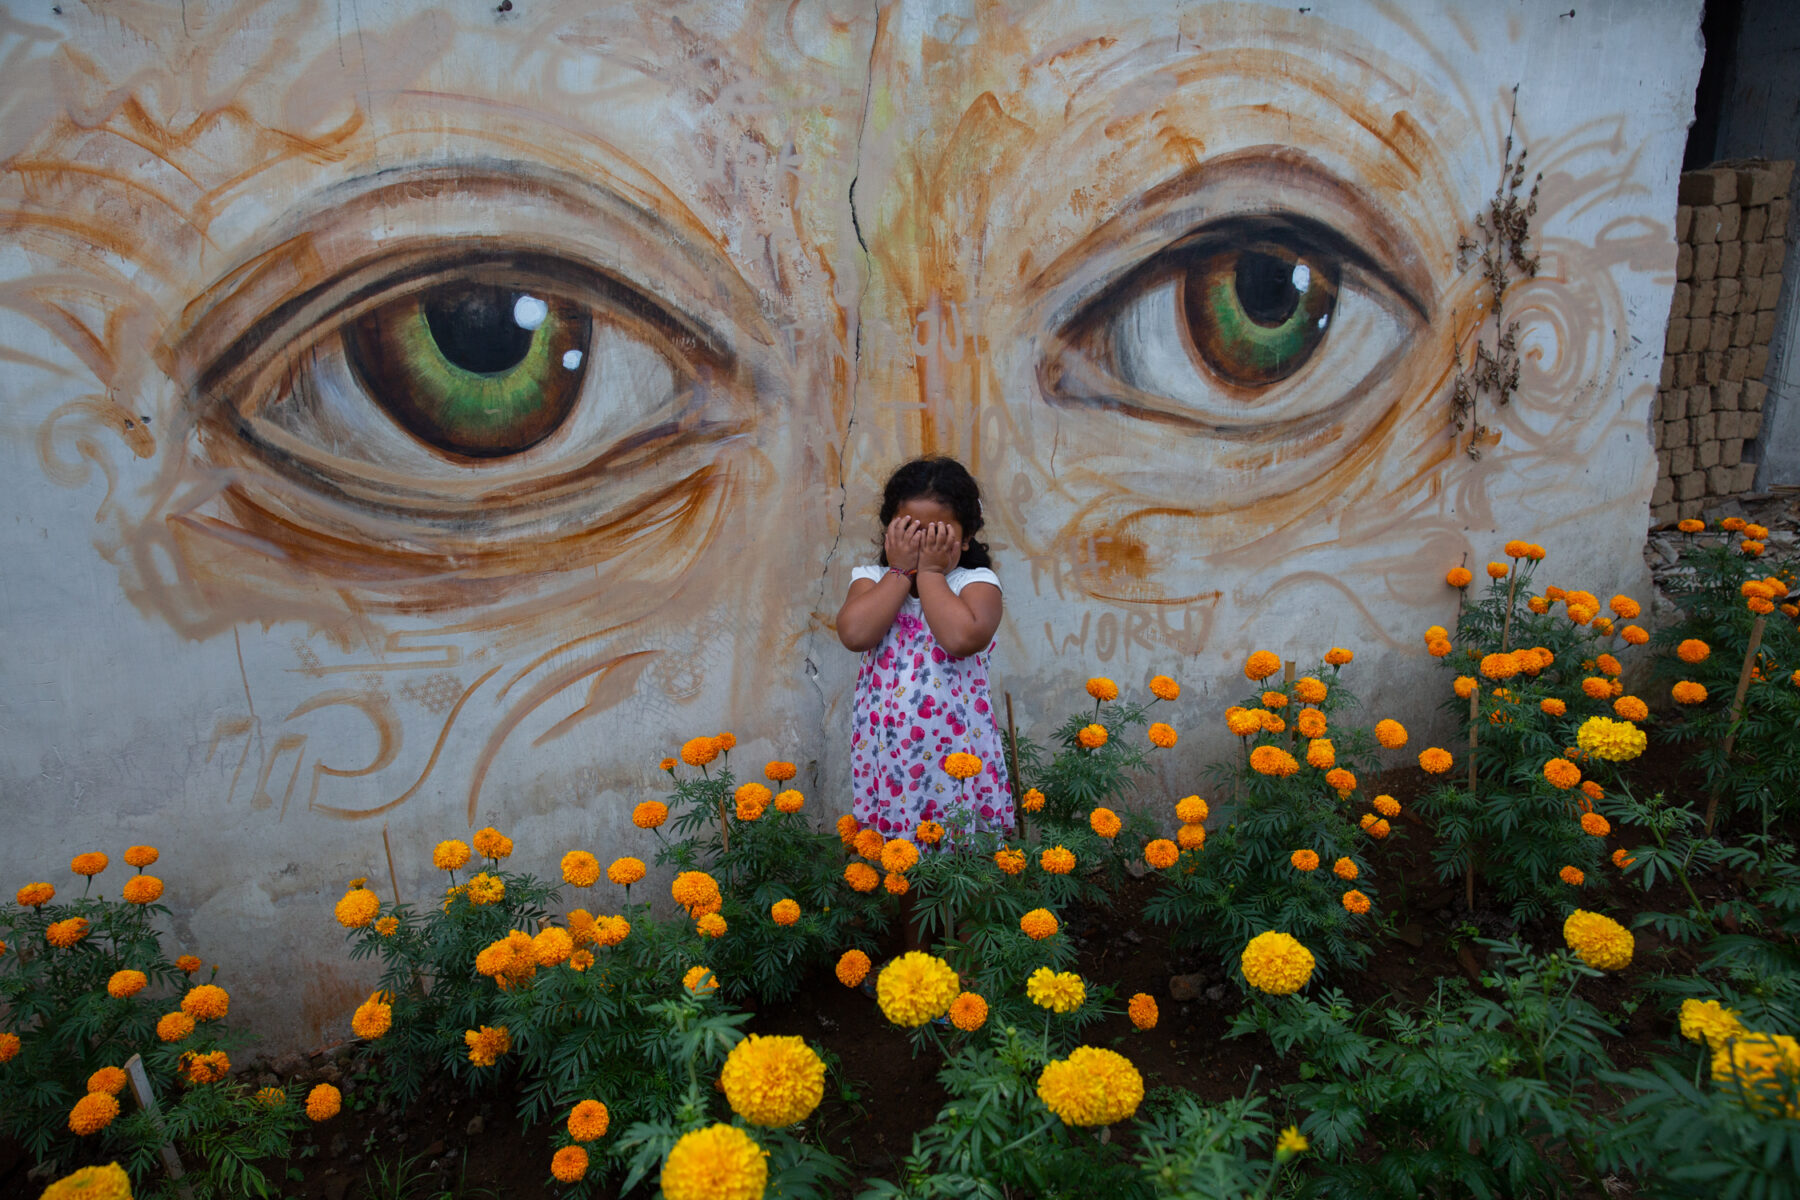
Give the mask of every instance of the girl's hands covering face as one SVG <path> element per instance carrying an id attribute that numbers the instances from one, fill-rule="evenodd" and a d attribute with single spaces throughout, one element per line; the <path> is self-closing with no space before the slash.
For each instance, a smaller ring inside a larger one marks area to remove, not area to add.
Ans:
<path id="1" fill-rule="evenodd" d="M 884 548 L 889 565 L 906 571 L 915 570 L 920 566 L 920 552 L 924 537 L 924 527 L 912 517 L 898 514 L 887 526 L 884 537 Z"/>
<path id="2" fill-rule="evenodd" d="M 945 574 L 955 567 L 960 558 L 961 546 L 956 529 L 949 524 L 935 522 L 922 527 L 922 540 L 918 552 L 918 566 L 920 570 Z"/>

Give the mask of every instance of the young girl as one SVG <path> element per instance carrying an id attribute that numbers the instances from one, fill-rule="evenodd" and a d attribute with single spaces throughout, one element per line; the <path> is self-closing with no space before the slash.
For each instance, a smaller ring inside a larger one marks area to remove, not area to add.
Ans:
<path id="1" fill-rule="evenodd" d="M 1000 738 L 989 694 L 989 658 L 1002 611 L 1002 593 L 986 546 L 974 538 L 983 525 L 978 484 L 961 464 L 947 457 L 910 461 L 896 470 L 886 484 L 880 515 L 883 531 L 878 565 L 856 567 L 836 625 L 844 646 L 863 653 L 854 696 L 851 767 L 855 818 L 889 837 L 910 837 L 920 820 L 944 821 L 959 798 L 985 829 L 1011 829 L 1015 815 Z M 975 754 L 983 761 L 982 772 L 962 785 L 943 772 L 944 757 L 957 751 Z"/>

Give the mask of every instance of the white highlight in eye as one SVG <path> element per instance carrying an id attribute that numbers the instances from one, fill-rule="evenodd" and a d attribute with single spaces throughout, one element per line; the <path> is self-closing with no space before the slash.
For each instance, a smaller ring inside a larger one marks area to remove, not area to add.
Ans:
<path id="1" fill-rule="evenodd" d="M 1304 263 L 1297 263 L 1293 269 L 1291 278 L 1294 289 L 1304 296 L 1308 290 L 1310 282 L 1310 267 Z"/>
<path id="2" fill-rule="evenodd" d="M 529 331 L 534 331 L 540 327 L 548 315 L 548 305 L 546 301 L 530 295 L 521 295 L 515 302 L 513 309 L 513 318 L 518 326 Z"/>
<path id="3" fill-rule="evenodd" d="M 561 361 L 564 369 L 573 370 L 580 367 L 583 357 L 583 352 L 577 349 L 570 349 L 563 354 Z"/>

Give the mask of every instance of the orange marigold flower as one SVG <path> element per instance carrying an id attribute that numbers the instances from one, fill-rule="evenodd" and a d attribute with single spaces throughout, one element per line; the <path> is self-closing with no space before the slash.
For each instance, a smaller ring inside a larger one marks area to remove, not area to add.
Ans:
<path id="1" fill-rule="evenodd" d="M 1205 826 L 1201 824 L 1185 824 L 1178 827 L 1176 840 L 1180 848 L 1184 850 L 1196 850 L 1203 849 L 1206 836 Z"/>
<path id="2" fill-rule="evenodd" d="M 1200 823 L 1205 821 L 1209 814 L 1209 807 L 1206 801 L 1197 795 L 1192 795 L 1182 799 L 1176 803 L 1175 812 L 1180 823 Z"/>
<path id="3" fill-rule="evenodd" d="M 1026 812 L 1033 813 L 1041 811 L 1045 804 L 1045 795 L 1036 788 L 1030 788 L 1021 799 L 1021 806 Z"/>
<path id="4" fill-rule="evenodd" d="M 944 827 L 938 822 L 931 820 L 920 821 L 915 830 L 915 839 L 922 844 L 934 845 L 940 842 L 945 834 Z"/>
<path id="5" fill-rule="evenodd" d="M 1121 820 L 1111 809 L 1099 807 L 1090 812 L 1089 823 L 1094 832 L 1103 838 L 1110 839 L 1116 836 L 1122 828 Z"/>
<path id="6" fill-rule="evenodd" d="M 70 865 L 72 872 L 89 878 L 106 870 L 109 860 L 107 855 L 98 851 L 79 854 L 72 858 Z"/>
<path id="7" fill-rule="evenodd" d="M 1453 759 L 1450 753 L 1440 748 L 1432 747 L 1421 752 L 1418 759 L 1420 767 L 1428 773 L 1433 774 L 1442 774 L 1448 771 L 1453 764 Z"/>
<path id="8" fill-rule="evenodd" d="M 1243 668 L 1245 676 L 1253 682 L 1262 680 L 1280 670 L 1282 663 L 1278 655 L 1268 651 L 1256 651 L 1249 655 Z"/>
<path id="9" fill-rule="evenodd" d="M 1553 786 L 1565 790 L 1575 787 L 1581 781 L 1581 773 L 1578 767 L 1567 759 L 1560 757 L 1551 757 L 1543 766 L 1543 775 Z"/>
<path id="10" fill-rule="evenodd" d="M 550 926 L 543 929 L 532 939 L 532 954 L 536 964 L 543 967 L 555 967 L 567 962 L 575 948 L 574 939 L 568 930 L 558 927 Z"/>
<path id="11" fill-rule="evenodd" d="M 492 1027 L 481 1025 L 479 1029 L 466 1031 L 464 1037 L 465 1044 L 469 1047 L 468 1059 L 477 1067 L 492 1066 L 499 1058 L 509 1052 L 511 1047 L 509 1031 L 506 1026 Z"/>
<path id="12" fill-rule="evenodd" d="M 127 848 L 123 856 L 125 862 L 129 865 L 140 870 L 154 864 L 160 857 L 158 849 L 152 846 L 144 845 L 135 845 Z"/>
<path id="13" fill-rule="evenodd" d="M 1361 915 L 1368 913 L 1371 907 L 1369 898 L 1363 893 L 1358 890 L 1352 889 L 1342 894 L 1341 901 L 1343 907 L 1352 914 Z"/>
<path id="14" fill-rule="evenodd" d="M 1572 865 L 1564 865 L 1559 872 L 1559 877 L 1566 883 L 1572 886 L 1579 887 L 1583 885 L 1585 880 L 1584 872 Z"/>
<path id="15" fill-rule="evenodd" d="M 765 777 L 774 782 L 786 782 L 795 778 L 797 774 L 797 767 L 794 763 L 777 760 L 765 764 Z"/>
<path id="16" fill-rule="evenodd" d="M 1764 542 L 1750 539 L 1740 541 L 1739 547 L 1740 551 L 1749 557 L 1759 557 L 1765 552 L 1766 546 Z"/>
<path id="17" fill-rule="evenodd" d="M 1316 870 L 1321 863 L 1318 854 L 1310 849 L 1301 849 L 1293 852 L 1290 856 L 1290 862 L 1297 869 L 1304 872 L 1310 872 Z"/>
<path id="18" fill-rule="evenodd" d="M 315 1086 L 309 1093 L 305 1105 L 307 1116 L 315 1122 L 322 1122 L 337 1115 L 341 1109 L 341 1091 L 331 1084 L 322 1083 Z"/>
<path id="19" fill-rule="evenodd" d="M 193 1033 L 195 1026 L 195 1019 L 186 1013 L 177 1011 L 166 1014 L 159 1019 L 156 1029 L 157 1035 L 161 1041 L 171 1043 L 181 1041 Z"/>
<path id="20" fill-rule="evenodd" d="M 1355 774 L 1341 767 L 1328 770 L 1325 776 L 1325 783 L 1336 791 L 1340 798 L 1344 798 L 1354 791 L 1357 785 Z"/>
<path id="21" fill-rule="evenodd" d="M 784 898 L 770 907 L 771 918 L 775 924 L 782 926 L 791 926 L 797 922 L 801 914 L 800 906 L 796 901 L 790 898 Z"/>
<path id="22" fill-rule="evenodd" d="M 1296 680 L 1293 686 L 1294 695 L 1301 701 L 1310 705 L 1316 705 L 1322 703 L 1328 695 L 1328 686 L 1315 677 L 1306 676 Z"/>
<path id="23" fill-rule="evenodd" d="M 1353 652 L 1347 648 L 1333 647 L 1327 651 L 1324 657 L 1324 662 L 1329 665 L 1338 666 L 1347 664 L 1353 660 Z"/>
<path id="24" fill-rule="evenodd" d="M 1475 693 L 1478 685 L 1477 680 L 1470 676 L 1457 676 L 1453 682 L 1453 691 L 1460 699 L 1467 699 Z"/>
<path id="25" fill-rule="evenodd" d="M 151 904 L 162 896 L 164 889 L 163 881 L 153 875 L 139 874 L 126 881 L 121 891 L 122 899 L 130 903 L 141 905 Z"/>
<path id="26" fill-rule="evenodd" d="M 946 756 L 942 765 L 946 773 L 956 780 L 966 780 L 979 774 L 983 766 L 982 760 L 978 756 L 968 753 L 958 752 Z"/>
<path id="27" fill-rule="evenodd" d="M 74 945 L 86 937 L 90 930 L 88 919 L 81 917 L 74 917 L 52 923 L 45 929 L 45 936 L 50 945 L 61 948 L 66 948 Z"/>
<path id="28" fill-rule="evenodd" d="M 55 891 L 54 886 L 46 882 L 34 882 L 21 887 L 16 894 L 16 900 L 22 907 L 40 907 L 54 897 Z"/>
<path id="29" fill-rule="evenodd" d="M 180 1001 L 181 1010 L 199 1021 L 221 1019 L 227 1015 L 229 1007 L 229 997 L 224 988 L 211 984 L 202 984 L 191 988 Z"/>
<path id="30" fill-rule="evenodd" d="M 864 862 L 850 862 L 844 869 L 844 878 L 852 889 L 860 893 L 872 892 L 880 883 L 880 875 Z"/>
<path id="31" fill-rule="evenodd" d="M 1522 558 L 1528 556 L 1530 544 L 1522 540 L 1514 539 L 1506 541 L 1502 551 L 1510 558 Z"/>
<path id="32" fill-rule="evenodd" d="M 1446 581 L 1448 585 L 1459 589 L 1467 587 L 1473 580 L 1472 572 L 1461 566 L 1450 568 L 1446 575 Z"/>
<path id="33" fill-rule="evenodd" d="M 668 818 L 668 806 L 661 801 L 644 801 L 635 806 L 632 815 L 633 824 L 638 828 L 649 829 L 659 828 Z"/>
<path id="34" fill-rule="evenodd" d="M 1567 711 L 1565 701 L 1552 697 L 1540 700 L 1540 709 L 1545 713 L 1551 716 L 1563 716 Z"/>
<path id="35" fill-rule="evenodd" d="M 1285 731 L 1286 723 L 1279 715 L 1260 708 L 1253 711 L 1257 717 L 1262 731 L 1273 734 L 1278 734 Z"/>
<path id="36" fill-rule="evenodd" d="M 616 885 L 628 887 L 644 878 L 647 872 L 646 864 L 638 858 L 627 856 L 614 860 L 607 869 L 608 879 Z"/>
<path id="37" fill-rule="evenodd" d="M 1374 727 L 1374 733 L 1378 743 L 1384 748 L 1395 749 L 1404 747 L 1408 739 L 1407 732 L 1402 724 L 1390 718 L 1378 721 Z"/>
<path id="38" fill-rule="evenodd" d="M 1587 625 L 1596 616 L 1597 610 L 1589 606 L 1580 604 L 1569 604 L 1567 608 L 1567 615 L 1572 622 L 1577 625 Z"/>
<path id="39" fill-rule="evenodd" d="M 1393 796 L 1384 794 L 1375 796 L 1372 806 L 1381 816 L 1389 818 L 1397 817 L 1401 810 L 1401 806 Z"/>
<path id="40" fill-rule="evenodd" d="M 897 896 L 905 895 L 910 889 L 910 883 L 904 874 L 896 872 L 889 872 L 884 878 L 883 882 L 886 890 L 890 893 Z"/>
<path id="41" fill-rule="evenodd" d="M 0 1065 L 12 1060 L 20 1051 L 22 1044 L 21 1040 L 17 1035 L 10 1032 L 0 1032 Z"/>
<path id="42" fill-rule="evenodd" d="M 1337 877 L 1346 881 L 1352 881 L 1359 877 L 1359 870 L 1354 861 L 1347 857 L 1341 857 L 1334 862 L 1332 870 Z"/>
<path id="43" fill-rule="evenodd" d="M 120 1107 L 118 1100 L 112 1095 L 102 1092 L 90 1092 L 77 1101 L 69 1115 L 68 1124 L 70 1130 L 80 1136 L 89 1136 L 107 1127 L 119 1115 Z"/>
<path id="44" fill-rule="evenodd" d="M 659 769 L 673 774 L 678 760 L 674 757 L 664 757 L 659 764 Z"/>
<path id="45" fill-rule="evenodd" d="M 1622 870 L 1635 863 L 1635 857 L 1631 856 L 1625 848 L 1621 847 L 1614 850 L 1611 860 L 1616 867 Z"/>
<path id="46" fill-rule="evenodd" d="M 1179 697 L 1181 689 L 1177 681 L 1166 675 L 1154 675 L 1149 682 L 1149 691 L 1159 700 L 1172 702 Z"/>
<path id="47" fill-rule="evenodd" d="M 1703 703 L 1708 698 L 1708 692 L 1704 686 L 1698 683 L 1690 681 L 1679 681 L 1671 687 L 1671 696 L 1676 702 L 1687 705 Z"/>
<path id="48" fill-rule="evenodd" d="M 489 859 L 500 860 L 508 857 L 512 854 L 514 846 L 512 839 L 501 833 L 494 827 L 490 826 L 478 831 L 472 836 L 471 841 L 476 852 Z"/>
<path id="49" fill-rule="evenodd" d="M 868 955 L 860 949 L 851 949 L 841 956 L 835 968 L 836 975 L 840 982 L 848 987 L 857 987 L 863 982 L 871 968 L 872 964 Z"/>
<path id="50" fill-rule="evenodd" d="M 1496 561 L 1490 561 L 1486 566 L 1486 572 L 1490 578 L 1499 579 L 1506 577 L 1510 569 L 1508 563 Z"/>
<path id="51" fill-rule="evenodd" d="M 979 1030 L 985 1023 L 988 1017 L 989 1009 L 985 999 L 976 993 L 961 991 L 951 1003 L 947 1014 L 951 1023 L 957 1028 L 965 1032 L 973 1032 Z"/>
<path id="52" fill-rule="evenodd" d="M 1755 596 L 1746 602 L 1746 606 L 1750 612 L 1759 615 L 1766 615 L 1774 611 L 1775 604 L 1770 600 Z"/>
<path id="53" fill-rule="evenodd" d="M 872 828 L 861 829 L 854 838 L 854 849 L 861 857 L 873 861 L 879 860 L 882 850 L 887 842 L 879 830 Z"/>
<path id="54" fill-rule="evenodd" d="M 1427 650 L 1432 656 L 1441 658 L 1446 657 L 1452 652 L 1452 644 L 1447 640 L 1439 639 L 1427 643 Z"/>
<path id="55" fill-rule="evenodd" d="M 1594 801 L 1604 799 L 1604 791 L 1598 783 L 1592 780 L 1584 780 L 1579 788 L 1585 796 Z"/>
<path id="56" fill-rule="evenodd" d="M 1611 826 L 1605 817 L 1598 813 L 1592 812 L 1582 813 L 1580 824 L 1583 831 L 1589 835 L 1602 838 L 1608 836 L 1611 831 Z"/>
<path id="57" fill-rule="evenodd" d="M 1158 1024 L 1159 1015 L 1158 1007 L 1154 998 L 1145 993 L 1135 993 L 1128 1002 L 1127 1013 L 1134 1026 L 1140 1030 L 1151 1030 Z"/>
<path id="58" fill-rule="evenodd" d="M 1627 625 L 1620 631 L 1622 640 L 1631 645 L 1644 645 L 1650 640 L 1647 631 L 1636 625 Z"/>
<path id="59" fill-rule="evenodd" d="M 1598 676 L 1590 676 L 1583 678 L 1581 685 L 1584 695 L 1592 699 L 1608 699 L 1612 694 L 1612 686 L 1609 680 Z"/>
<path id="60" fill-rule="evenodd" d="M 1640 722 L 1648 719 L 1650 714 L 1647 704 L 1640 699 L 1632 696 L 1623 696 L 1613 701 L 1613 709 L 1616 715 L 1627 720 Z"/>
<path id="61" fill-rule="evenodd" d="M 1512 653 L 1492 653 L 1484 656 L 1479 662 L 1479 671 L 1486 678 L 1497 680 L 1509 679 L 1519 674 L 1521 667 L 1517 657 Z"/>
<path id="62" fill-rule="evenodd" d="M 591 886 L 597 881 L 600 875 L 599 861 L 589 851 L 575 850 L 565 854 L 561 861 L 561 870 L 564 881 L 572 886 L 584 888 Z"/>
<path id="63" fill-rule="evenodd" d="M 1021 851 L 1016 849 L 1002 848 L 994 853 L 994 863 L 1007 875 L 1017 875 L 1023 872 L 1026 866 L 1026 855 Z"/>
<path id="64" fill-rule="evenodd" d="M 1250 767 L 1264 776 L 1281 777 L 1290 776 L 1297 772 L 1299 763 L 1289 754 L 1275 746 L 1258 746 L 1250 753 Z"/>
<path id="65" fill-rule="evenodd" d="M 683 744 L 679 753 L 681 760 L 689 766 L 704 767 L 716 759 L 721 751 L 721 747 L 715 738 L 702 736 L 690 739 Z"/>
<path id="66" fill-rule="evenodd" d="M 1447 639 L 1449 635 L 1447 630 L 1442 625 L 1433 625 L 1428 627 L 1423 636 L 1423 640 L 1427 643 L 1435 640 Z"/>
<path id="67" fill-rule="evenodd" d="M 1528 597 L 1526 603 L 1530 612 L 1539 615 L 1545 614 L 1550 610 L 1551 602 L 1548 597 L 1534 595 Z"/>
<path id="68" fill-rule="evenodd" d="M 737 740 L 732 732 L 722 732 L 714 736 L 713 740 L 721 752 L 728 752 L 736 747 Z"/>
<path id="69" fill-rule="evenodd" d="M 1147 731 L 1148 740 L 1155 746 L 1159 748 L 1171 748 L 1177 744 L 1178 734 L 1172 727 L 1165 723 L 1157 722 L 1150 725 Z"/>
<path id="70" fill-rule="evenodd" d="M 1174 842 L 1167 839 L 1156 839 L 1145 845 L 1143 858 L 1150 867 L 1161 870 L 1173 866 L 1179 857 L 1179 851 Z"/>
<path id="71" fill-rule="evenodd" d="M 553 1155 L 551 1167 L 553 1177 L 564 1183 L 574 1183 L 584 1178 L 589 1168 L 589 1157 L 587 1151 L 580 1146 L 565 1146 L 556 1150 Z"/>
<path id="72" fill-rule="evenodd" d="M 1595 660 L 1597 668 L 1601 674 L 1610 677 L 1616 677 L 1621 673 L 1622 667 L 1618 660 L 1610 654 L 1602 653 Z"/>
<path id="73" fill-rule="evenodd" d="M 748 782 L 735 789 L 734 798 L 737 818 L 741 821 L 754 821 L 760 819 L 772 799 L 772 794 L 769 788 L 759 783 Z"/>
<path id="74" fill-rule="evenodd" d="M 1677 528 L 1681 532 L 1693 534 L 1703 531 L 1705 527 L 1704 522 L 1698 519 L 1689 518 L 1678 521 Z"/>
<path id="75" fill-rule="evenodd" d="M 1310 706 L 1300 710 L 1295 719 L 1296 730 L 1303 736 L 1310 739 L 1326 736 L 1328 725 L 1327 718 L 1321 710 Z"/>
<path id="76" fill-rule="evenodd" d="M 1225 712 L 1225 719 L 1230 732 L 1238 736 L 1251 736 L 1261 731 L 1261 720 L 1256 710 L 1250 710 L 1239 707 L 1233 707 Z"/>
<path id="77" fill-rule="evenodd" d="M 1073 853 L 1060 844 L 1042 851 L 1040 855 L 1040 867 L 1049 874 L 1068 875 L 1075 867 L 1076 859 Z"/>
<path id="78" fill-rule="evenodd" d="M 1119 692 L 1116 682 L 1108 678 L 1102 677 L 1093 677 L 1086 680 L 1085 689 L 1090 697 L 1103 702 L 1109 702 L 1117 699 Z"/>
<path id="79" fill-rule="evenodd" d="M 1641 605 L 1634 600 L 1622 594 L 1616 594 L 1609 600 L 1608 605 L 1612 612 L 1620 619 L 1629 620 L 1636 618 L 1641 612 Z"/>
<path id="80" fill-rule="evenodd" d="M 1678 644 L 1676 652 L 1678 657 L 1683 661 L 1690 664 L 1697 664 L 1705 660 L 1710 654 L 1710 648 L 1707 643 L 1699 639 L 1687 639 Z"/>
<path id="81" fill-rule="evenodd" d="M 1389 835 L 1391 827 L 1387 819 L 1377 819 L 1367 827 L 1367 833 L 1379 840 L 1384 839 Z"/>
<path id="82" fill-rule="evenodd" d="M 1081 729 L 1077 735 L 1077 741 L 1084 749 L 1095 749 L 1107 743 L 1108 735 L 1106 728 L 1098 724 L 1089 724 Z"/>
<path id="83" fill-rule="evenodd" d="M 728 924 L 719 913 L 707 913 L 700 916 L 696 921 L 696 930 L 700 937 L 711 939 L 722 937 L 728 930 Z"/>
<path id="84" fill-rule="evenodd" d="M 1282 691 L 1264 691 L 1260 698 L 1263 706 L 1272 709 L 1282 707 L 1288 704 L 1290 698 Z"/>
<path id="85" fill-rule="evenodd" d="M 109 978 L 107 985 L 108 994 L 116 998 L 127 998 L 142 990 L 147 984 L 147 977 L 144 972 L 131 969 L 123 969 L 113 973 Z"/>
<path id="86" fill-rule="evenodd" d="M 1044 940 L 1058 932 L 1059 925 L 1054 915 L 1044 908 L 1036 908 L 1025 913 L 1020 919 L 1020 929 L 1033 940 Z"/>
<path id="87" fill-rule="evenodd" d="M 1325 738 L 1314 738 L 1309 741 L 1306 752 L 1306 760 L 1309 765 L 1321 770 L 1328 770 L 1335 766 L 1335 751 L 1332 742 Z"/>
<path id="88" fill-rule="evenodd" d="M 846 849 L 853 848 L 854 840 L 860 831 L 860 826 L 854 815 L 848 813 L 839 817 L 836 823 L 836 829 L 841 841 Z"/>
<path id="89" fill-rule="evenodd" d="M 800 811 L 804 804 L 804 798 L 802 793 L 795 789 L 785 789 L 776 795 L 774 805 L 778 812 L 785 814 L 792 814 Z"/>

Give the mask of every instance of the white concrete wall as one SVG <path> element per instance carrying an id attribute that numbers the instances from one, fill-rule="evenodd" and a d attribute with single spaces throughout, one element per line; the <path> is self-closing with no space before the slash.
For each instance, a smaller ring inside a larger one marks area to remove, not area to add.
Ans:
<path id="1" fill-rule="evenodd" d="M 1637 585 L 1654 463 L 1645 434 L 1671 288 L 1676 177 L 1698 69 L 1698 1 L 1474 4 L 855 4 L 478 3 L 77 4 L 11 11 L 0 88 L 0 330 L 7 652 L 0 659 L 0 883 L 66 882 L 70 854 L 159 843 L 179 947 L 223 963 L 240 1014 L 280 1046 L 340 1038 L 365 982 L 343 955 L 329 907 L 355 874 L 388 893 L 384 827 L 406 899 L 432 895 L 429 845 L 492 821 L 546 874 L 566 848 L 646 854 L 626 816 L 681 738 L 732 728 L 743 764 L 790 757 L 825 818 L 846 807 L 845 728 L 854 663 L 827 625 L 872 541 L 876 491 L 892 465 L 923 450 L 959 454 L 982 478 L 1007 604 L 996 669 L 1027 730 L 1045 731 L 1096 671 L 1135 687 L 1155 671 L 1181 678 L 1180 742 L 1150 800 L 1195 789 L 1252 647 L 1305 659 L 1346 644 L 1370 712 L 1427 726 L 1438 703 L 1418 634 L 1455 611 L 1443 570 L 1517 535 L 1549 547 L 1548 578 L 1603 594 Z M 605 326 L 573 413 L 549 440 L 507 457 L 454 461 L 402 433 L 344 366 L 345 325 L 486 252 L 520 254 Z M 1334 324 L 1283 381 L 1229 386 L 1166 297 L 1234 249 L 1275 238 L 1341 276 Z M 1544 178 L 1533 243 L 1544 269 L 1506 297 L 1526 355 L 1518 397 L 1482 418 L 1500 438 L 1474 462 L 1447 420 L 1454 347 L 1476 337 L 1482 285 L 1455 250 L 1494 190 L 1509 129 Z"/>

